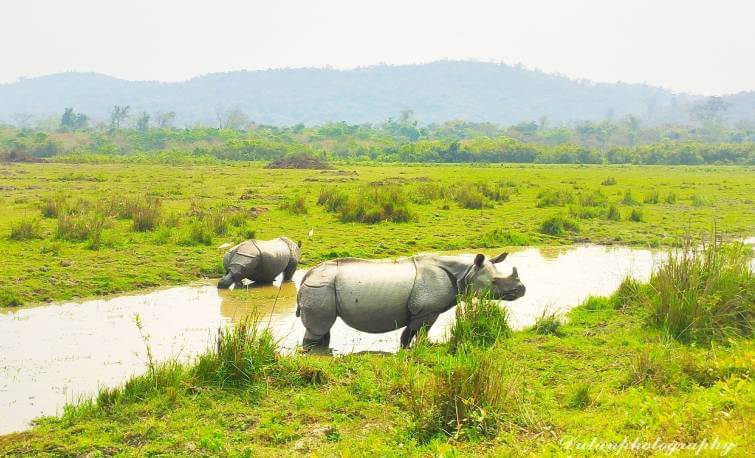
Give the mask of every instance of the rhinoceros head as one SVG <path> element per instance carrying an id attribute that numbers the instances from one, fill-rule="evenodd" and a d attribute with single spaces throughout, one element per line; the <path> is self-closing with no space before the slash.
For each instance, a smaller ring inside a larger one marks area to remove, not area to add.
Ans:
<path id="1" fill-rule="evenodd" d="M 478 292 L 486 291 L 490 293 L 493 299 L 512 301 L 521 297 L 525 294 L 526 288 L 520 280 L 515 266 L 510 276 L 501 275 L 496 269 L 495 264 L 502 262 L 506 257 L 508 253 L 503 253 L 495 258 L 487 260 L 483 254 L 476 255 L 474 263 L 466 277 L 466 281 L 468 285 L 473 291 Z"/>

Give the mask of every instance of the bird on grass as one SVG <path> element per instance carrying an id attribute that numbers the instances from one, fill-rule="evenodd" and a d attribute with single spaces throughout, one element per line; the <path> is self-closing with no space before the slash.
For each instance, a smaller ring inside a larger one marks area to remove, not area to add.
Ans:
<path id="1" fill-rule="evenodd" d="M 248 291 L 248 289 L 249 285 L 253 283 L 253 281 L 248 279 L 249 278 L 243 278 L 241 281 L 242 285 L 244 285 Z"/>
<path id="2" fill-rule="evenodd" d="M 309 238 L 312 238 L 314 234 L 314 230 L 313 228 L 309 230 L 308 235 Z"/>

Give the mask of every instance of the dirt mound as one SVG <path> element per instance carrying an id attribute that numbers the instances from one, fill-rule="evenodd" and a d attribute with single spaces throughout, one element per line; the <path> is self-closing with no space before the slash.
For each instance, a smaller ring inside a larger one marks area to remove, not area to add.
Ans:
<path id="1" fill-rule="evenodd" d="M 322 159 L 306 154 L 293 154 L 274 160 L 267 165 L 267 168 L 288 169 L 330 169 L 331 167 L 327 162 Z"/>

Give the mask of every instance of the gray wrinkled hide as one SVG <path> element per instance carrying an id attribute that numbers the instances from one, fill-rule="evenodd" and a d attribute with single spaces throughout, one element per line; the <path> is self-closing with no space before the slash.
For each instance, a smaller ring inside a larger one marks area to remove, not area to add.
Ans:
<path id="1" fill-rule="evenodd" d="M 457 284 L 453 277 L 455 272 L 462 272 L 469 266 L 448 257 L 427 255 L 397 260 L 368 260 L 346 259 L 327 261 L 311 269 L 304 278 L 297 297 L 300 316 L 311 340 L 326 335 L 338 315 L 351 327 L 364 332 L 379 333 L 391 331 L 408 325 L 410 321 L 433 321 L 440 314 L 453 307 L 457 291 Z"/>
<path id="2" fill-rule="evenodd" d="M 275 239 L 266 241 L 260 240 L 248 240 L 233 247 L 224 255 L 223 262 L 226 272 L 232 274 L 233 280 L 237 283 L 246 278 L 255 282 L 266 283 L 272 282 L 279 274 L 284 273 L 285 280 L 290 280 L 297 267 L 299 259 L 299 248 L 294 242 L 284 236 Z"/>
<path id="3" fill-rule="evenodd" d="M 406 347 L 422 326 L 432 326 L 439 315 L 454 306 L 459 291 L 488 292 L 493 299 L 514 300 L 524 295 L 526 289 L 519 279 L 516 267 L 509 276 L 501 275 L 494 265 L 505 260 L 507 253 L 488 260 L 480 253 L 472 260 L 467 257 L 423 255 L 395 260 L 365 260 L 349 258 L 326 261 L 310 269 L 304 277 L 297 296 L 297 311 L 306 329 L 303 343 L 304 347 L 327 346 L 330 336 L 330 329 L 338 316 L 351 327 L 364 332 L 380 333 L 406 327 L 401 337 L 401 346 Z"/>

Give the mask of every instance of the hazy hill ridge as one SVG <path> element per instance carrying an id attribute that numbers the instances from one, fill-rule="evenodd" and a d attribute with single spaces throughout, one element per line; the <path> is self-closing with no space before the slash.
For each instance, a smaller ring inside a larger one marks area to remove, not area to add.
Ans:
<path id="1" fill-rule="evenodd" d="M 668 90 L 643 84 L 593 83 L 502 64 L 471 62 L 442 61 L 422 65 L 376 66 L 347 70 L 301 68 L 258 71 L 238 71 L 205 75 L 184 82 L 168 83 L 124 80 L 99 74 L 70 72 L 23 80 L 0 86 L 0 121 L 9 122 L 15 113 L 27 113 L 39 118 L 61 114 L 67 106 L 96 119 L 107 120 L 113 105 L 131 105 L 132 113 L 141 112 L 175 111 L 177 123 L 183 125 L 201 124 L 216 125 L 218 111 L 238 107 L 257 123 L 280 125 L 319 124 L 330 121 L 346 121 L 350 123 L 381 123 L 406 108 L 414 110 L 415 116 L 422 124 L 449 120 L 488 121 L 504 125 L 538 120 L 545 116 L 549 123 L 564 123 L 622 117 L 631 114 L 651 122 L 690 122 L 689 107 L 703 97 L 687 94 L 675 94 Z M 755 120 L 755 93 L 748 92 L 725 97 L 729 104 L 728 121 Z"/>

